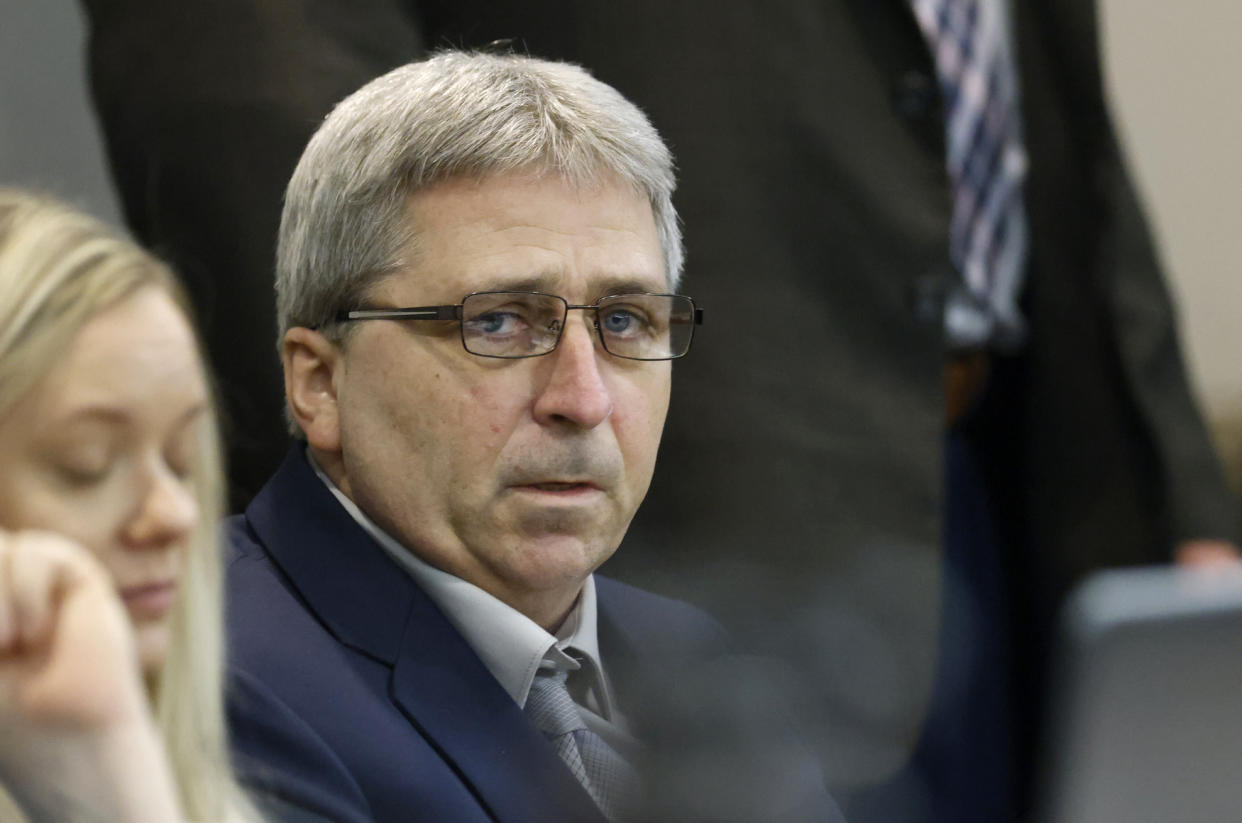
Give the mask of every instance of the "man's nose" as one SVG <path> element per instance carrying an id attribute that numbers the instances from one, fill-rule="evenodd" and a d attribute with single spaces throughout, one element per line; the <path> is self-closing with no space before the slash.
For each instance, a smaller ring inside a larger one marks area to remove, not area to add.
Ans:
<path id="1" fill-rule="evenodd" d="M 550 373 L 535 402 L 534 413 L 537 420 L 546 425 L 568 422 L 585 429 L 595 428 L 612 414 L 613 401 L 600 369 L 600 358 L 607 356 L 596 345 L 596 337 L 591 325 L 595 318 L 589 313 L 583 316 L 583 322 L 574 322 L 573 318 L 568 319 L 557 349 L 543 359 L 550 360 Z"/>
<path id="2" fill-rule="evenodd" d="M 167 467 L 162 465 L 151 469 L 134 515 L 125 526 L 125 538 L 128 545 L 135 548 L 159 548 L 186 538 L 198 523 L 199 513 L 198 502 L 191 486 Z"/>

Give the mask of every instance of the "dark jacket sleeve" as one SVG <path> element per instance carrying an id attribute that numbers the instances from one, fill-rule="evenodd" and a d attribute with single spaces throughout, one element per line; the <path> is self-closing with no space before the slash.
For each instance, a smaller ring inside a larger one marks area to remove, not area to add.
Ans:
<path id="1" fill-rule="evenodd" d="M 1161 270 L 1158 252 L 1123 157 L 1109 111 L 1100 67 L 1099 30 L 1095 3 L 1055 0 L 1015 4 L 1023 36 L 1021 60 L 1028 144 L 1033 147 L 1030 204 L 1033 243 L 1031 284 L 1033 392 L 1042 404 L 1029 409 L 1032 425 L 1051 435 L 1028 435 L 1033 464 L 1049 466 L 1031 481 L 1044 520 L 1065 520 L 1059 528 L 1034 522 L 1033 530 L 1051 530 L 1050 539 L 1038 543 L 1061 546 L 1067 554 L 1096 557 L 1101 553 L 1084 543 L 1111 539 L 1082 526 L 1099 510 L 1113 515 L 1097 518 L 1118 545 L 1154 544 L 1148 560 L 1167 559 L 1170 548 L 1192 537 L 1238 540 L 1238 511 L 1192 391 L 1179 344 L 1175 306 Z M 1143 507 L 1135 513 L 1106 502 L 1110 491 L 1129 484 L 1137 487 L 1130 497 Z M 1124 459 L 1113 461 L 1098 449 L 1112 441 Z M 1132 553 L 1111 560 L 1139 562 L 1138 553 Z M 1109 394 L 1121 399 L 1122 406 L 1107 405 Z M 1140 523 L 1144 533 L 1127 534 Z"/>
<path id="2" fill-rule="evenodd" d="M 1090 183 L 1103 209 L 1098 244 L 1098 266 L 1106 273 L 1105 286 L 1122 366 L 1140 413 L 1149 430 L 1163 485 L 1165 515 L 1170 539 L 1175 542 L 1195 538 L 1223 538 L 1238 541 L 1238 506 L 1228 488 L 1215 450 L 1194 399 L 1179 344 L 1175 304 L 1162 274 L 1159 256 L 1110 119 L 1100 70 L 1098 14 L 1083 12 L 1082 49 L 1090 55 L 1083 59 L 1082 105 L 1096 110 L 1095 118 L 1105 123 L 1097 175 Z M 1082 4 L 1094 13 L 1096 4 Z"/>

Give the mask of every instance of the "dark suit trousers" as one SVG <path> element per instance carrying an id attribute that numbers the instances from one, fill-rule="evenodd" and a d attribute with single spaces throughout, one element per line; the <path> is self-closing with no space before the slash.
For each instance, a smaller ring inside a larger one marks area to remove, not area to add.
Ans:
<path id="1" fill-rule="evenodd" d="M 846 810 L 852 823 L 899 821 L 906 823 L 1001 823 L 1015 819 L 1012 662 L 1013 648 L 1003 539 L 996 528 L 995 509 L 985 477 L 985 463 L 975 431 L 981 411 L 945 431 L 945 462 L 943 609 L 939 634 L 940 656 L 927 722 L 910 762 L 892 781 L 854 797 Z"/>

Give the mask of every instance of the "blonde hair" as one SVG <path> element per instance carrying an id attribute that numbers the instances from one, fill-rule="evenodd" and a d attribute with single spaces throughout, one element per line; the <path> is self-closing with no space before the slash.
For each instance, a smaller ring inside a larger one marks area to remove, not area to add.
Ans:
<path id="1" fill-rule="evenodd" d="M 166 264 L 97 221 L 50 198 L 0 187 L 0 415 L 13 406 L 67 348 L 78 332 L 98 313 L 145 288 L 154 287 L 168 294 L 190 320 L 191 312 L 183 290 Z M 201 516 L 190 546 L 179 597 L 173 613 L 169 653 L 160 671 L 148 683 L 148 691 L 180 795 L 181 806 L 189 820 L 207 822 L 256 818 L 237 785 L 228 760 L 223 701 L 222 583 L 217 535 L 222 509 L 224 478 L 216 415 L 212 408 L 202 432 L 192 476 Z"/>

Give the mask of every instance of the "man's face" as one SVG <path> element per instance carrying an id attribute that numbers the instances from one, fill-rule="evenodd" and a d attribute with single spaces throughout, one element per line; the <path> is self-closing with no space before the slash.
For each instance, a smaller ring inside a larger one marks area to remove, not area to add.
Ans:
<path id="1" fill-rule="evenodd" d="M 464 352 L 456 322 L 373 320 L 354 328 L 334 377 L 337 399 L 342 489 L 376 522 L 427 562 L 479 586 L 547 626 L 560 621 L 586 577 L 615 551 L 648 488 L 669 400 L 671 363 L 623 360 L 601 349 L 590 311 L 570 311 L 559 347 L 549 355 L 517 360 L 487 359 Z M 614 293 L 669 291 L 651 208 L 645 198 L 618 184 L 580 192 L 557 178 L 510 175 L 479 181 L 453 180 L 413 195 L 407 212 L 420 239 L 411 267 L 376 286 L 366 304 L 391 307 L 455 304 L 473 291 L 545 291 L 582 305 Z"/>

